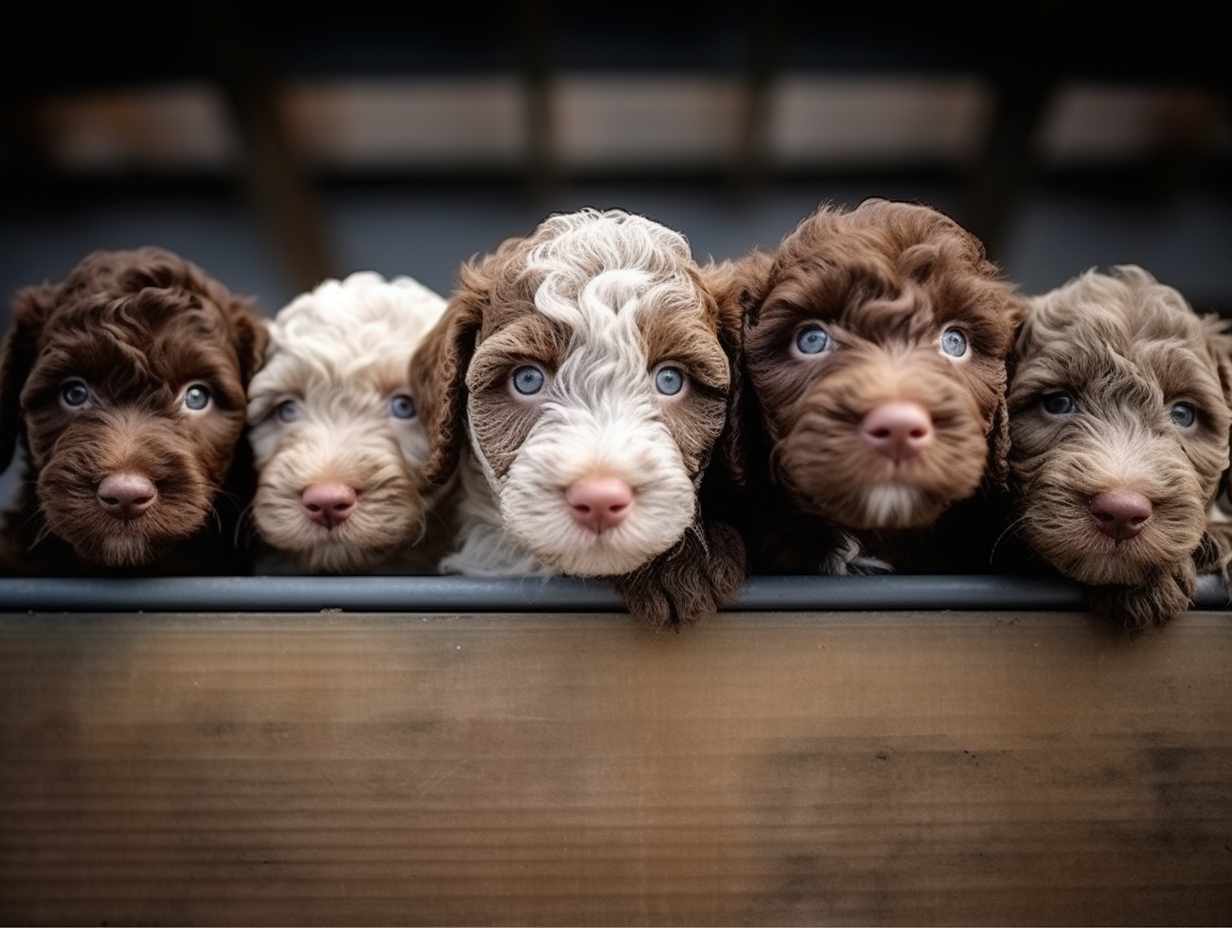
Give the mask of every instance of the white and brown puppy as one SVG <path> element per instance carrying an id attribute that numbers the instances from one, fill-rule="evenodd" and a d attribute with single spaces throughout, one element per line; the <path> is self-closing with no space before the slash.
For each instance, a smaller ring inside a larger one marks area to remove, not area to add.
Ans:
<path id="1" fill-rule="evenodd" d="M 444 312 L 445 300 L 408 277 L 387 282 L 375 273 L 355 273 L 343 281 L 329 280 L 287 305 L 269 325 L 270 341 L 265 363 L 250 383 L 248 408 L 249 434 L 259 474 L 253 516 L 261 537 L 300 570 L 336 572 L 415 567 L 423 561 L 414 547 L 424 540 L 432 496 L 423 475 L 430 450 L 427 433 L 419 418 L 407 381 L 410 355 Z"/>
<path id="2" fill-rule="evenodd" d="M 685 238 L 653 221 L 619 211 L 585 211 L 548 218 L 530 237 L 506 240 L 494 254 L 467 264 L 442 324 L 424 341 L 411 366 L 413 393 L 430 412 L 425 416 L 433 442 L 432 477 L 439 484 L 461 469 L 460 530 L 455 551 L 442 561 L 442 570 L 475 575 L 562 574 L 616 578 L 631 611 L 655 625 L 689 623 L 716 609 L 743 578 L 743 547 L 733 531 L 702 520 L 698 489 L 725 427 L 732 386 L 732 346 L 715 302 L 702 285 Z"/>

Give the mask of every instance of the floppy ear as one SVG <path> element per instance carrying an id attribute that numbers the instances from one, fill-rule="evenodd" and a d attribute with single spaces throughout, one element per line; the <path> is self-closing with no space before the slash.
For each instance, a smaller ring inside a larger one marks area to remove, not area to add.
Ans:
<path id="1" fill-rule="evenodd" d="M 718 317 L 717 324 L 719 341 L 729 360 L 730 382 L 725 428 L 719 440 L 720 458 L 728 474 L 737 485 L 744 485 L 746 479 L 747 449 L 744 436 L 748 406 L 743 373 L 746 325 L 753 324 L 769 289 L 772 256 L 756 250 L 740 260 L 707 265 L 700 270 L 703 285 L 716 301 Z"/>
<path id="2" fill-rule="evenodd" d="M 430 485 L 437 486 L 445 484 L 456 470 L 466 434 L 466 401 L 465 378 L 488 299 L 488 277 L 481 263 L 472 262 L 463 266 L 460 275 L 460 286 L 450 300 L 442 316 L 415 350 L 409 365 L 408 381 L 422 421 L 429 435 L 430 455 L 426 470 L 426 479 Z"/>
<path id="3" fill-rule="evenodd" d="M 1008 491 L 1009 475 L 1009 456 L 1011 448 L 1010 418 L 1008 406 L 1008 393 L 1015 373 L 1017 345 L 1028 310 L 1027 301 L 1017 294 L 1012 294 L 1007 307 L 1008 324 L 1012 326 L 1010 341 L 1011 347 L 1005 359 L 1005 381 L 993 417 L 988 437 L 989 450 L 983 486 L 986 492 L 1001 493 Z"/>
<path id="4" fill-rule="evenodd" d="M 26 288 L 18 292 L 13 301 L 13 323 L 0 349 L 0 472 L 8 468 L 23 430 L 20 397 L 24 384 L 36 360 L 38 339 L 47 318 L 54 307 L 59 288 L 51 284 Z"/>
<path id="5" fill-rule="evenodd" d="M 269 330 L 266 320 L 259 315 L 255 307 L 249 301 L 234 297 L 228 310 L 232 325 L 233 336 L 240 362 L 242 381 L 246 387 L 263 364 L 269 342 Z"/>

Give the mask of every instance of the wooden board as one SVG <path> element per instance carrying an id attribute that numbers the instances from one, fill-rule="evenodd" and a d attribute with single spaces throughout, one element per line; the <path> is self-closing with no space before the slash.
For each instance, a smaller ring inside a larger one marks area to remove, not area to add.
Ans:
<path id="1" fill-rule="evenodd" d="M 1192 613 L 1162 632 L 1131 640 L 1084 616 L 1051 614 L 729 614 L 682 635 L 643 632 L 618 615 L 386 616 L 0 616 L 0 920 L 9 923 L 344 923 L 754 924 L 767 923 L 1225 923 L 1232 919 L 1232 614 Z"/>

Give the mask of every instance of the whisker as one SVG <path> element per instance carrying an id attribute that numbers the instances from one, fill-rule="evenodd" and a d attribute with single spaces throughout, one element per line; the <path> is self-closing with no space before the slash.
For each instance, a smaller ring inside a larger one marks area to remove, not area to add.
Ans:
<path id="1" fill-rule="evenodd" d="M 1025 521 L 1026 516 L 1025 514 L 1010 522 L 998 536 L 991 548 L 988 560 L 989 567 L 993 565 L 998 547 L 1011 531 L 1015 529 Z"/>

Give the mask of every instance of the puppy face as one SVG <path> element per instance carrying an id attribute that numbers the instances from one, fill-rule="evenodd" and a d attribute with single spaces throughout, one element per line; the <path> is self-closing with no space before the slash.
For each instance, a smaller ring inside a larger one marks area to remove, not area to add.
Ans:
<path id="1" fill-rule="evenodd" d="M 292 555 L 310 570 L 339 571 L 364 569 L 375 565 L 394 549 L 415 540 L 424 530 L 426 503 L 422 469 L 428 457 L 428 439 L 408 386 L 408 363 L 414 348 L 443 312 L 444 300 L 405 277 L 388 283 L 374 273 L 358 273 L 341 282 L 329 281 L 282 309 L 272 326 L 267 362 L 251 383 L 248 408 L 250 439 L 260 476 L 253 512 L 258 531 L 271 546 Z"/>
<path id="2" fill-rule="evenodd" d="M 17 298 L 14 329 L 6 345 L 3 398 L 7 418 L 24 434 L 46 530 L 68 542 L 82 559 L 105 566 L 132 567 L 153 563 L 168 546 L 197 534 L 208 522 L 243 429 L 245 384 L 265 338 L 244 304 L 192 265 L 165 251 L 145 249 L 132 252 L 98 253 L 84 260 L 63 284 L 24 290 Z M 12 440 L 4 449 L 5 464 L 12 452 Z"/>
<path id="3" fill-rule="evenodd" d="M 1029 544 L 1060 571 L 1087 584 L 1143 584 L 1162 568 L 1188 557 L 1198 546 L 1222 471 L 1227 467 L 1229 423 L 1226 370 L 1223 379 L 1212 339 L 1225 338 L 1192 312 L 1178 292 L 1159 284 L 1141 268 L 1122 266 L 1109 275 L 1091 272 L 1034 301 L 1018 342 L 1016 369 L 1010 393 L 1012 448 L 1011 473 L 1020 498 L 1023 533 Z"/>
<path id="4" fill-rule="evenodd" d="M 996 476 L 1005 452 L 1004 423 L 1005 361 L 1019 313 L 1017 299 L 984 258 L 981 244 L 945 216 L 922 207 L 871 200 L 849 214 L 824 209 L 805 221 L 782 245 L 774 259 L 753 259 L 746 288 L 750 325 L 746 338 L 747 371 L 772 447 L 772 469 L 800 508 L 854 529 L 895 529 L 929 525 L 952 504 L 975 493 L 982 480 Z"/>
<path id="5" fill-rule="evenodd" d="M 451 357 L 459 378 L 465 368 L 465 410 L 470 446 L 486 475 L 507 530 L 545 565 L 574 575 L 613 575 L 631 572 L 678 543 L 696 516 L 695 484 L 724 425 L 731 366 L 717 335 L 717 307 L 700 285 L 684 238 L 646 219 L 618 212 L 585 212 L 548 219 L 530 239 L 509 241 L 481 264 L 466 269 L 429 367 L 442 376 L 424 390 L 447 393 Z M 449 444 L 447 422 L 436 443 Z M 468 364 L 458 360 L 474 349 Z"/>

